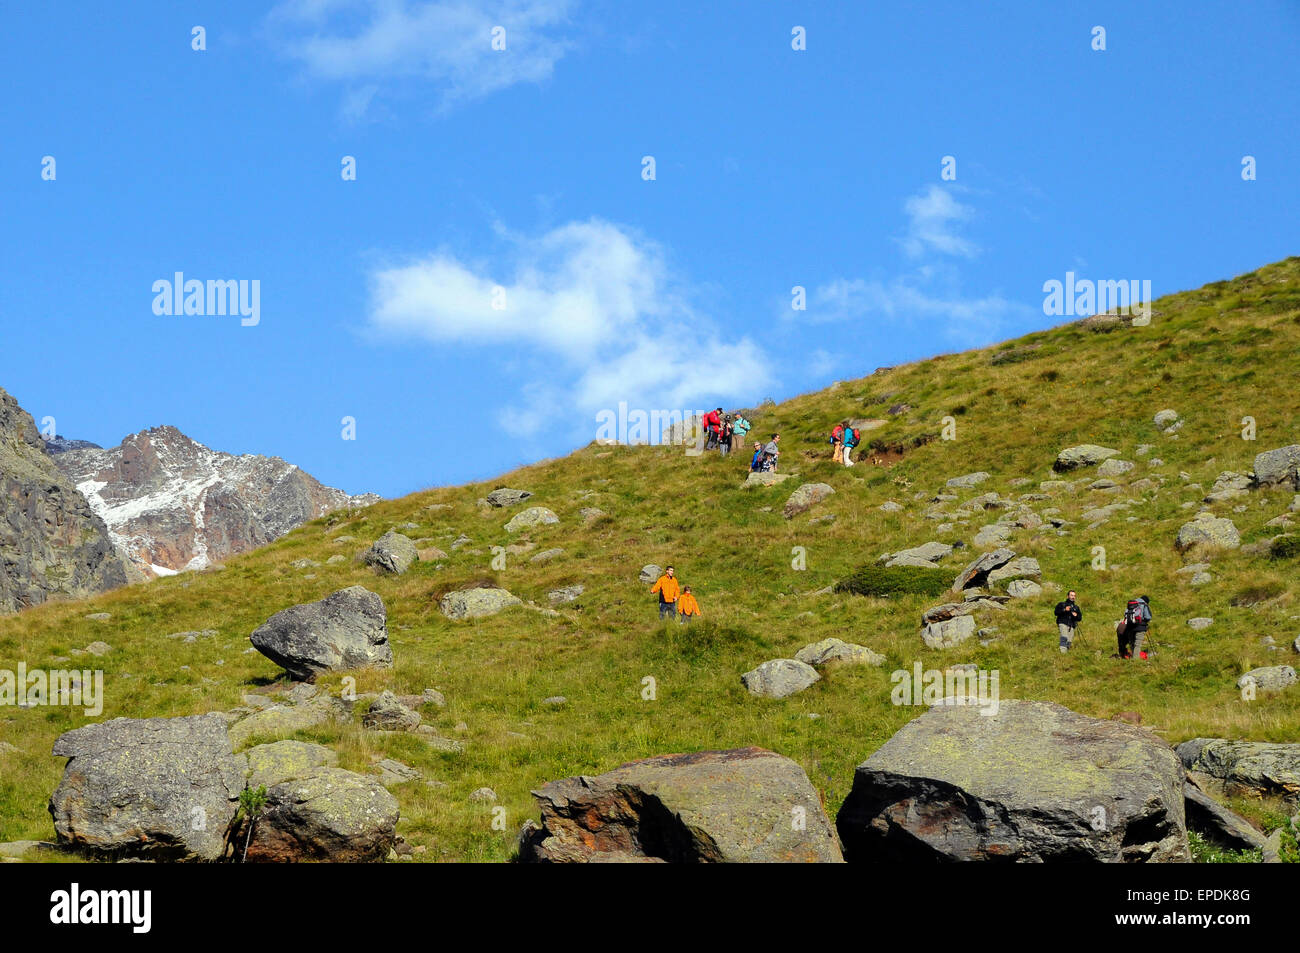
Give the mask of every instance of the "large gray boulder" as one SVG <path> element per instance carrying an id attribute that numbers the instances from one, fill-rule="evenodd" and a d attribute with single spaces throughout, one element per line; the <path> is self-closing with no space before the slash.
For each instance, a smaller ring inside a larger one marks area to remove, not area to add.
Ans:
<path id="1" fill-rule="evenodd" d="M 1236 548 L 1240 546 L 1241 540 L 1239 532 L 1231 520 L 1223 517 L 1216 517 L 1208 512 L 1202 512 L 1195 518 L 1181 527 L 1175 541 L 1175 547 L 1181 552 L 1196 546 L 1211 548 Z"/>
<path id="2" fill-rule="evenodd" d="M 1290 445 L 1261 453 L 1256 456 L 1253 466 L 1255 484 L 1259 486 L 1268 486 L 1281 485 L 1300 489 L 1300 445 Z"/>
<path id="3" fill-rule="evenodd" d="M 407 571 L 412 563 L 417 559 L 417 548 L 413 540 L 395 531 L 390 531 L 379 538 L 363 556 L 365 563 L 382 571 L 400 575 Z"/>
<path id="4" fill-rule="evenodd" d="M 910 566 L 923 567 L 930 566 L 951 554 L 954 548 L 951 544 L 932 541 L 919 546 L 897 551 L 884 558 L 886 567 L 903 566 Z"/>
<path id="5" fill-rule="evenodd" d="M 639 572 L 638 579 L 641 583 L 648 584 L 653 584 L 663 573 L 663 569 L 659 566 L 655 564 L 646 564 Z"/>
<path id="6" fill-rule="evenodd" d="M 806 689 L 822 678 L 813 667 L 805 662 L 793 659 L 776 659 L 765 662 L 741 676 L 742 682 L 751 694 L 776 699 L 784 698 Z"/>
<path id="7" fill-rule="evenodd" d="M 512 533 L 542 525 L 560 523 L 559 518 L 550 510 L 544 507 L 534 506 L 526 509 L 517 514 L 505 524 L 505 529 Z"/>
<path id="8" fill-rule="evenodd" d="M 63 734 L 54 742 L 53 755 L 70 759 L 48 805 L 59 843 L 95 853 L 149 857 L 162 860 L 217 860 L 223 855 L 225 830 L 234 815 L 240 791 L 245 787 L 243 757 L 233 755 L 224 718 L 217 713 L 177 718 L 117 719 L 85 726 Z"/>
<path id="9" fill-rule="evenodd" d="M 282 782 L 268 789 L 266 806 L 254 825 L 247 853 L 247 862 L 283 862 L 322 861 L 347 863 L 383 861 L 393 845 L 400 812 L 398 802 L 377 779 L 334 767 L 322 766 L 299 778 Z M 234 831 L 233 840 L 242 848 L 247 832 L 244 821 Z"/>
<path id="10" fill-rule="evenodd" d="M 486 498 L 490 505 L 497 508 L 502 508 L 516 505 L 533 496 L 532 492 L 508 488 L 498 488 L 489 493 Z"/>
<path id="11" fill-rule="evenodd" d="M 815 505 L 826 499 L 836 491 L 826 483 L 805 483 L 798 487 L 788 499 L 783 509 L 783 515 L 788 519 L 806 511 Z"/>
<path id="12" fill-rule="evenodd" d="M 1047 702 L 1001 700 L 993 715 L 984 706 L 938 705 L 907 724 L 856 769 L 852 788 L 836 820 L 846 857 L 851 861 L 1189 861 L 1184 811 L 1183 768 L 1173 750 L 1148 731 L 1121 722 L 1096 720 Z"/>
<path id="13" fill-rule="evenodd" d="M 985 481 L 990 477 L 989 473 L 983 471 L 979 471 L 948 479 L 945 485 L 950 488 L 971 488 Z"/>
<path id="14" fill-rule="evenodd" d="M 500 588 L 481 587 L 448 593 L 440 602 L 440 609 L 446 617 L 459 621 L 493 615 L 511 606 L 522 604 L 522 600 L 505 590 Z"/>
<path id="15" fill-rule="evenodd" d="M 1219 782 L 1222 791 L 1211 792 L 1234 796 L 1265 797 L 1294 799 L 1300 796 L 1300 744 L 1275 743 L 1194 738 L 1177 746 L 1178 755 L 1187 769 Z"/>
<path id="16" fill-rule="evenodd" d="M 1054 469 L 1059 472 L 1067 471 L 1097 464 L 1109 458 L 1118 456 L 1121 451 L 1091 444 L 1085 444 L 1064 449 L 1060 451 L 1054 465 Z"/>
<path id="17" fill-rule="evenodd" d="M 772 471 L 750 471 L 741 489 L 751 489 L 757 487 L 764 487 L 776 485 L 791 478 L 796 474 Z"/>
<path id="18" fill-rule="evenodd" d="M 774 752 L 753 748 L 668 755 L 627 763 L 605 774 L 552 781 L 533 793 L 541 808 L 541 827 L 527 826 L 520 843 L 520 859 L 532 862 L 592 862 L 600 860 L 705 863 L 842 862 L 841 851 L 817 793 L 798 764 Z"/>
<path id="19" fill-rule="evenodd" d="M 1011 560 L 1000 567 L 989 572 L 986 581 L 988 585 L 992 586 L 1000 582 L 1018 579 L 1027 579 L 1038 580 L 1041 576 L 1041 568 L 1038 560 L 1032 557 L 1022 556 Z"/>
<path id="20" fill-rule="evenodd" d="M 295 679 L 308 680 L 323 672 L 342 671 L 368 666 L 390 667 L 394 661 L 386 626 L 386 609 L 380 596 L 360 586 L 353 586 L 336 592 L 317 602 L 294 606 L 275 614 L 251 634 L 250 641 L 263 654 L 284 668 Z"/>

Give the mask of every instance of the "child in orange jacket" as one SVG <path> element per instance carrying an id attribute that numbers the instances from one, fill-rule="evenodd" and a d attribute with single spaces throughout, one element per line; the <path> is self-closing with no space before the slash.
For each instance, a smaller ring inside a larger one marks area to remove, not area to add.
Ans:
<path id="1" fill-rule="evenodd" d="M 700 609 L 697 601 L 691 591 L 691 587 L 685 586 L 678 601 L 679 622 L 690 622 L 693 615 L 697 617 L 701 615 Z"/>

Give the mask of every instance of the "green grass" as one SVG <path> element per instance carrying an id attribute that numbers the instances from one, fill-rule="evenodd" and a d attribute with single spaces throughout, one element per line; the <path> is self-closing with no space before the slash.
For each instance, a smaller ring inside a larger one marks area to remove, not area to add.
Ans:
<path id="1" fill-rule="evenodd" d="M 0 621 L 0 667 L 102 667 L 106 718 L 186 715 L 237 707 L 242 694 L 283 677 L 267 658 L 246 652 L 249 633 L 279 609 L 358 583 L 380 594 L 388 608 L 395 668 L 357 673 L 358 691 L 440 689 L 448 707 L 422 709 L 426 721 L 467 746 L 462 754 L 437 753 L 410 736 L 376 736 L 354 725 L 331 725 L 301 735 L 336 747 L 342 767 L 367 771 L 376 757 L 396 757 L 446 786 L 398 785 L 402 834 L 428 861 L 509 859 L 518 826 L 537 812 L 530 791 L 553 778 L 603 772 L 627 760 L 672 752 L 761 745 L 799 761 L 833 814 L 849 790 L 854 768 L 920 710 L 889 704 L 892 669 L 970 662 L 999 671 L 1002 697 L 1051 700 L 1097 718 L 1137 710 L 1146 726 L 1173 743 L 1198 735 L 1295 742 L 1300 731 L 1300 688 L 1245 703 L 1233 682 L 1247 668 L 1294 660 L 1260 642 L 1265 634 L 1288 646 L 1299 630 L 1294 561 L 1231 552 L 1211 556 L 1213 583 L 1189 587 L 1173 538 L 1222 470 L 1248 470 L 1257 452 L 1300 441 L 1293 355 L 1300 352 L 1300 259 L 1292 258 L 1254 273 L 1155 301 L 1151 325 L 1100 333 L 1069 324 L 983 351 L 936 356 L 754 410 L 755 434 L 783 433 L 783 469 L 799 475 L 782 487 L 741 490 L 748 455 L 691 457 L 667 447 L 589 447 L 474 485 L 434 489 L 311 522 L 271 545 L 226 562 L 226 569 L 163 578 L 76 603 L 46 605 Z M 961 495 L 1038 493 L 1060 448 L 1086 442 L 1112 446 L 1138 465 L 1117 494 L 1054 490 L 1031 507 L 1056 509 L 1069 530 L 1016 530 L 1009 546 L 1041 563 L 1046 592 L 988 617 L 1000 639 L 931 651 L 919 639 L 919 618 L 976 552 L 970 538 L 999 512 L 979 513 L 940 536 L 930 503 L 949 477 L 984 469 L 992 478 Z M 19 750 L 0 755 L 0 841 L 53 836 L 46 804 L 64 768 L 49 752 L 57 735 L 91 721 L 78 709 L 0 709 L 0 736 Z M 741 673 L 830 635 L 866 645 L 889 659 L 883 668 L 838 667 L 805 692 L 777 702 L 748 696 Z M 580 581 L 585 593 L 552 616 L 521 607 L 475 622 L 451 623 L 437 609 L 442 593 L 488 579 L 545 608 L 550 590 Z M 352 559 L 382 533 L 408 521 L 449 556 L 437 566 L 420 562 L 402 577 L 381 577 Z M 673 564 L 698 597 L 705 617 L 688 628 L 658 623 L 654 596 L 636 579 L 642 564 Z M 1153 596 L 1152 659 L 1145 663 L 1115 661 L 1112 624 L 1128 597 Z M 513 537 L 502 528 L 513 512 L 479 507 L 475 501 L 502 484 L 530 490 L 562 520 Z M 1287 510 L 1292 492 L 1273 489 L 1213 506 L 1252 541 L 1281 533 L 1263 524 Z M 850 470 L 831 463 L 823 432 L 844 417 L 881 417 Z M 877 556 L 934 539 L 968 544 L 931 571 L 882 571 Z M 1073 653 L 1060 656 L 1051 608 L 1067 588 L 1078 589 L 1085 616 Z M 792 488 L 803 482 L 829 482 L 835 495 L 788 521 L 780 511 Z M 507 810 L 507 831 L 493 830 L 491 808 L 467 797 L 486 784 Z M 1119 500 L 1133 504 L 1093 530 L 1079 517 L 1086 509 Z M 1176 440 L 1159 432 L 1151 417 L 1170 406 L 1186 418 Z M 114 647 L 107 656 L 55 661 L 97 639 Z M 494 571 L 491 547 L 533 543 Z M 204 628 L 219 634 L 188 645 L 167 634 Z M 530 554 L 556 546 L 565 552 L 547 563 L 529 563 Z M 944 416 L 956 418 L 957 440 L 939 440 Z M 1257 441 L 1239 437 L 1245 415 L 1257 419 Z M 592 505 L 610 515 L 584 524 L 578 510 Z M 862 595 L 822 589 L 856 579 Z M 1205 631 L 1184 625 L 1194 615 L 1216 619 Z M 1097 546 L 1105 547 L 1107 570 L 1091 569 Z M 306 556 L 323 565 L 298 571 L 289 564 Z M 463 532 L 473 541 L 453 552 L 449 543 Z M 878 510 L 891 498 L 906 508 L 896 514 Z M 1147 476 L 1164 484 L 1143 489 L 1129 484 Z M 99 610 L 113 614 L 106 623 L 83 619 Z M 555 694 L 569 699 L 559 708 L 541 704 Z M 343 680 L 333 675 L 320 684 L 338 692 Z"/>

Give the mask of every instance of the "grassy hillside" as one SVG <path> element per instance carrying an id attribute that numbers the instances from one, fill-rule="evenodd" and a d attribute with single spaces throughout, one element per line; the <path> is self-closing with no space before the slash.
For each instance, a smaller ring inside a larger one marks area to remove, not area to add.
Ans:
<path id="1" fill-rule="evenodd" d="M 448 706 L 422 710 L 427 722 L 467 745 L 463 754 L 436 753 L 413 737 L 376 737 L 350 725 L 302 735 L 339 748 L 342 767 L 368 771 L 374 754 L 397 758 L 446 786 L 409 783 L 393 788 L 403 808 L 399 832 L 429 860 L 509 859 L 519 824 L 536 813 L 529 790 L 552 778 L 601 771 L 650 754 L 757 744 L 799 761 L 834 813 L 849 789 L 854 767 L 921 710 L 890 705 L 890 671 L 971 662 L 1000 672 L 1002 698 L 1049 699 L 1100 718 L 1131 709 L 1172 743 L 1198 735 L 1300 742 L 1300 688 L 1245 703 L 1233 683 L 1247 668 L 1295 661 L 1297 562 L 1231 552 L 1211 556 L 1213 582 L 1192 588 L 1172 541 L 1222 470 L 1249 471 L 1256 453 L 1299 441 L 1300 257 L 1240 277 L 1159 299 L 1149 327 L 1067 325 L 994 347 L 899 366 L 757 411 L 755 432 L 782 432 L 783 468 L 799 477 L 773 489 L 740 490 L 749 455 L 687 457 L 680 448 L 591 446 L 485 483 L 430 491 L 313 522 L 265 549 L 228 561 L 225 569 L 156 580 L 74 604 L 47 605 L 0 621 L 0 667 L 70 667 L 51 661 L 95 640 L 106 641 L 104 718 L 184 715 L 237 707 L 242 694 L 280 678 L 276 666 L 248 649 L 248 634 L 275 611 L 359 583 L 379 593 L 388 607 L 394 669 L 359 673 L 359 691 L 440 689 Z M 1060 656 L 1050 607 L 1062 596 L 1051 588 L 979 623 L 999 627 L 999 641 L 931 652 L 918 637 L 920 613 L 943 599 L 919 594 L 880 598 L 815 593 L 884 553 L 936 539 L 967 544 L 940 564 L 954 576 L 977 552 L 970 539 L 999 513 L 980 513 L 941 536 L 927 514 L 947 478 L 980 469 L 993 477 L 942 510 L 991 489 L 1004 496 L 1039 493 L 1041 481 L 1089 479 L 1029 504 L 1038 512 L 1055 506 L 1072 525 L 1016 531 L 1009 546 L 1041 561 L 1044 582 L 1078 590 L 1085 617 L 1077 650 Z M 46 803 L 64 763 L 48 753 L 56 736 L 87 721 L 79 709 L 0 709 L 0 737 L 19 750 L 0 755 L 0 840 L 52 837 Z M 739 674 L 829 635 L 864 644 L 888 656 L 886 666 L 832 669 L 816 686 L 781 702 L 750 697 Z M 580 582 L 586 592 L 554 615 L 519 607 L 477 622 L 451 623 L 437 609 L 443 593 L 487 578 L 544 607 L 550 590 Z M 400 530 L 450 553 L 441 565 L 418 563 L 402 577 L 382 577 L 352 559 L 382 533 L 409 521 L 419 528 Z M 707 623 L 686 629 L 657 623 L 655 603 L 637 572 L 651 562 L 674 565 L 699 598 Z M 1059 449 L 1084 442 L 1112 447 L 1137 465 L 1117 495 L 1088 490 L 1092 468 L 1062 477 L 1050 470 Z M 1156 655 L 1147 663 L 1114 661 L 1112 624 L 1128 596 L 1152 595 Z M 512 537 L 502 527 L 514 512 L 475 503 L 498 485 L 531 490 L 562 522 Z M 1250 542 L 1282 532 L 1263 524 L 1287 510 L 1293 494 L 1278 489 L 1215 505 Z M 831 463 L 825 435 L 834 420 L 884 417 L 852 470 Z M 835 487 L 831 499 L 788 521 L 780 509 L 795 486 L 810 480 Z M 486 784 L 509 812 L 506 832 L 491 829 L 491 806 L 469 801 L 470 792 Z M 1135 504 L 1091 530 L 1078 514 L 1117 499 Z M 536 546 L 492 571 L 490 546 L 530 543 Z M 1186 418 L 1175 439 L 1160 432 L 1151 417 L 1167 407 Z M 206 628 L 219 634 L 187 644 L 168 634 Z M 1090 569 L 1094 545 L 1107 548 L 1108 570 Z M 529 556 L 555 546 L 565 552 L 547 563 L 529 563 Z M 945 415 L 956 420 L 957 440 L 937 439 Z M 1258 440 L 1240 438 L 1247 415 L 1257 421 Z M 806 548 L 806 571 L 791 568 L 795 546 Z M 646 676 L 657 682 L 657 700 L 641 699 Z M 584 523 L 582 507 L 599 507 L 609 515 Z M 1197 615 L 1216 619 L 1197 632 L 1184 623 Z M 1143 490 L 1126 485 L 1148 476 L 1163 484 Z M 895 514 L 877 508 L 889 499 L 905 506 Z M 453 551 L 450 542 L 463 533 L 473 541 Z M 305 557 L 323 565 L 293 569 Z"/>

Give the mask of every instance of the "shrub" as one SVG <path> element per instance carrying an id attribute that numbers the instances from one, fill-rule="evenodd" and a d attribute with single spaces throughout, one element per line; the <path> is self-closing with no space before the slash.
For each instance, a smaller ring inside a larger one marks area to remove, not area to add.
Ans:
<path id="1" fill-rule="evenodd" d="M 1273 540 L 1269 553 L 1271 559 L 1278 560 L 1291 559 L 1300 554 L 1300 536 L 1284 535 Z"/>
<path id="2" fill-rule="evenodd" d="M 953 574 L 949 570 L 906 567 L 887 567 L 874 565 L 860 568 L 835 585 L 835 591 L 874 597 L 887 597 L 898 594 L 917 594 L 929 596 L 937 596 L 951 588 Z"/>

